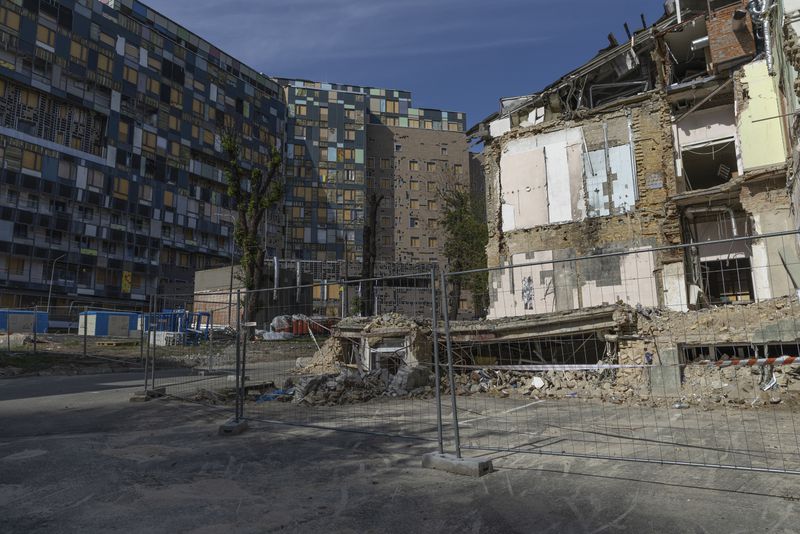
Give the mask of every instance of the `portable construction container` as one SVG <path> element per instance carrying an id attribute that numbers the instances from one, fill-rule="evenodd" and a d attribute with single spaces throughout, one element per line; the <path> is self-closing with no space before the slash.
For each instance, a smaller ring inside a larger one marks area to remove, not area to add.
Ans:
<path id="1" fill-rule="evenodd" d="M 124 338 L 133 337 L 138 337 L 139 314 L 132 312 L 102 311 L 88 311 L 79 313 L 79 325 L 78 334 L 83 335 L 86 326 L 86 335 L 100 337 L 120 337 Z"/>
<path id="2" fill-rule="evenodd" d="M 33 333 L 35 328 L 36 333 L 47 333 L 49 320 L 47 312 L 40 311 L 5 309 L 0 309 L 0 331 L 8 333 Z"/>

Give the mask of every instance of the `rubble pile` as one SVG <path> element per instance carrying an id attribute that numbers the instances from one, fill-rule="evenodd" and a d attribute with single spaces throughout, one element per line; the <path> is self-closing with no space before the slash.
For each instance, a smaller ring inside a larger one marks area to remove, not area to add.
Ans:
<path id="1" fill-rule="evenodd" d="M 296 372 L 300 374 L 319 375 L 337 374 L 346 355 L 346 349 L 344 339 L 337 337 L 332 337 L 325 341 L 318 351 L 310 358 L 298 358 L 296 362 Z"/>
<path id="2" fill-rule="evenodd" d="M 337 374 L 326 374 L 303 377 L 294 385 L 293 394 L 290 398 L 293 403 L 320 406 L 328 406 L 361 403 L 383 396 L 405 396 L 415 398 L 427 398 L 433 396 L 433 389 L 428 385 L 417 387 L 410 391 L 393 389 L 391 384 L 387 387 L 379 369 L 362 375 L 352 370 L 345 369 Z"/>
<path id="3" fill-rule="evenodd" d="M 707 366 L 694 365 L 685 367 L 682 388 L 685 400 L 691 403 L 706 404 L 741 404 L 760 405 L 768 403 L 776 404 L 791 396 L 797 396 L 800 391 L 800 369 L 793 367 L 777 367 L 773 369 L 766 367 L 753 367 L 739 368 L 729 367 L 719 368 Z"/>
<path id="4" fill-rule="evenodd" d="M 490 370 L 478 370 L 456 376 L 456 394 L 461 395 L 469 395 L 483 393 L 499 397 L 518 397 L 529 396 L 537 398 L 552 397 L 569 397 L 592 398 L 614 402 L 620 402 L 637 397 L 647 397 L 646 391 L 641 386 L 642 382 L 630 372 L 620 376 L 610 370 L 602 372 L 592 371 L 557 371 L 525 372 Z M 449 386 L 445 389 L 449 394 Z"/>
<path id="5" fill-rule="evenodd" d="M 367 324 L 362 330 L 363 332 L 368 333 L 375 330 L 387 328 L 415 330 L 421 326 L 418 322 L 399 313 L 389 313 L 377 317 Z"/>
<path id="6" fill-rule="evenodd" d="M 727 305 L 687 312 L 664 310 L 659 314 L 652 315 L 645 320 L 639 319 L 639 332 L 674 342 L 692 344 L 715 344 L 745 342 L 780 342 L 784 336 L 786 341 L 794 341 L 796 334 L 796 317 L 800 307 L 797 296 L 770 299 L 745 305 Z"/>

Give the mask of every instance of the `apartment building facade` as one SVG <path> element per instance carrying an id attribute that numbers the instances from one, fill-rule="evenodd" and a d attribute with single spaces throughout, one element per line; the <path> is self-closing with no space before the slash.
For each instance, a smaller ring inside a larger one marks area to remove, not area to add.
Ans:
<path id="1" fill-rule="evenodd" d="M 666 15 L 654 25 L 633 33 L 628 43 L 613 43 L 590 61 L 536 94 L 502 100 L 501 110 L 471 132 L 486 141 L 485 162 L 490 240 L 488 250 L 489 266 L 507 266 L 529 262 L 558 262 L 532 268 L 534 276 L 511 279 L 508 271 L 491 279 L 494 293 L 514 288 L 520 297 L 490 310 L 490 316 L 537 314 L 575 310 L 593 303 L 623 303 L 683 311 L 705 307 L 753 303 L 794 293 L 800 259 L 791 238 L 734 242 L 723 250 L 714 241 L 796 230 L 795 211 L 786 177 L 792 175 L 790 123 L 797 108 L 796 77 L 789 64 L 782 3 L 720 0 L 668 2 Z M 695 244 L 690 248 L 662 249 L 680 244 Z M 589 257 L 580 263 L 567 260 Z"/>
<path id="2" fill-rule="evenodd" d="M 284 201 L 270 213 L 263 234 L 268 256 L 316 264 L 307 271 L 326 271 L 324 276 L 357 277 L 363 273 L 365 216 L 370 193 L 379 187 L 387 197 L 402 198 L 411 182 L 393 178 L 403 156 L 411 155 L 412 145 L 401 155 L 395 154 L 396 143 L 370 145 L 370 132 L 375 129 L 424 134 L 427 144 L 448 143 L 456 159 L 466 155 L 465 114 L 413 108 L 409 92 L 348 85 L 270 78 L 247 66 L 137 0 L 13 0 L 0 6 L 0 187 L 0 308 L 39 305 L 52 288 L 52 306 L 101 303 L 142 303 L 155 293 L 191 292 L 194 271 L 227 264 L 236 253 L 232 238 L 235 208 L 227 194 L 220 134 L 231 126 L 241 135 L 243 167 L 264 166 L 273 147 L 283 153 L 285 185 Z M 388 249 L 393 228 L 380 228 L 381 260 L 397 265 L 430 261 L 435 255 L 426 240 L 399 243 L 410 251 L 399 256 Z M 379 221 L 394 224 L 396 219 L 385 211 Z M 319 269 L 323 263 L 343 264 L 339 269 Z M 426 154 L 415 156 L 427 170 Z M 437 208 L 426 199 L 417 199 L 428 208 Z"/>
<path id="3" fill-rule="evenodd" d="M 190 289 L 194 270 L 229 261 L 233 218 L 220 157 L 220 130 L 229 123 L 242 131 L 243 166 L 262 165 L 268 160 L 270 146 L 282 149 L 285 135 L 286 108 L 279 84 L 242 64 L 139 2 L 104 3 L 92 0 L 27 0 L 4 3 L 0 11 L 0 39 L 5 45 L 0 53 L 0 148 L 2 155 L 0 203 L 0 283 L 4 287 L 1 306 L 27 306 L 53 284 L 54 304 L 66 306 L 75 301 L 142 301 L 157 291 Z M 266 234 L 277 235 L 281 225 L 276 223 Z"/>

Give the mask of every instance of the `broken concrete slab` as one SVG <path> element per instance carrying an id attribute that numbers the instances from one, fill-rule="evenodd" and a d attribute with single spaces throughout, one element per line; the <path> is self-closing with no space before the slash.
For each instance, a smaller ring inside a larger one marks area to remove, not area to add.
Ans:
<path id="1" fill-rule="evenodd" d="M 423 456 L 422 465 L 425 468 L 435 469 L 445 471 L 450 473 L 478 478 L 490 474 L 493 470 L 492 460 L 483 460 L 475 458 L 459 458 L 455 455 L 449 454 L 430 453 Z"/>

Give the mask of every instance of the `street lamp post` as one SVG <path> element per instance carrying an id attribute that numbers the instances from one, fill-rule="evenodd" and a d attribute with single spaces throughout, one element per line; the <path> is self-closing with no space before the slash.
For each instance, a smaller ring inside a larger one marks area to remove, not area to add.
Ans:
<path id="1" fill-rule="evenodd" d="M 54 277 L 54 273 L 55 267 L 57 262 L 66 256 L 66 254 L 62 254 L 54 260 L 52 265 L 48 296 L 47 307 L 47 312 L 49 316 L 52 292 Z"/>

